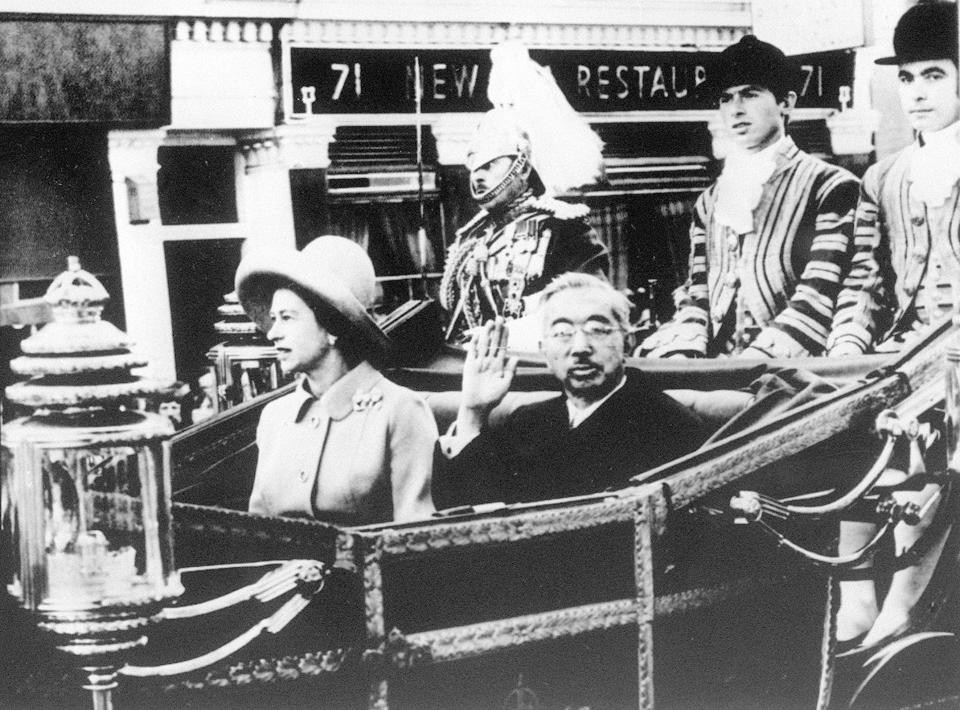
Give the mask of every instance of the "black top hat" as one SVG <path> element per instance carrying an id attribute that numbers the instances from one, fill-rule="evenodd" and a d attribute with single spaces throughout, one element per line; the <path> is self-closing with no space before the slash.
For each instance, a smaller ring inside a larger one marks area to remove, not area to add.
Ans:
<path id="1" fill-rule="evenodd" d="M 798 73 L 796 68 L 776 46 L 758 39 L 753 35 L 745 35 L 736 43 L 720 52 L 718 64 L 707 80 L 707 89 L 716 97 L 724 90 L 732 86 L 747 85 L 756 85 L 768 89 L 779 99 L 787 92 L 795 89 L 798 82 Z"/>
<path id="2" fill-rule="evenodd" d="M 942 59 L 952 59 L 956 64 L 958 57 L 958 29 L 957 6 L 951 2 L 921 2 L 905 12 L 896 25 L 893 40 L 894 56 L 877 59 L 875 63 L 883 65 L 894 65 L 912 62 Z"/>

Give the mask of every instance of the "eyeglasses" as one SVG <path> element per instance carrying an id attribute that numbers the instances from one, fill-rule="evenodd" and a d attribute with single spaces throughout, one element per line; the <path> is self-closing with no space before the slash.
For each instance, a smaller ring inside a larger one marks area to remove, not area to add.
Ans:
<path id="1" fill-rule="evenodd" d="M 547 336 L 551 341 L 560 344 L 567 344 L 571 342 L 575 334 L 579 329 L 590 342 L 603 342 L 609 340 L 614 334 L 622 332 L 622 328 L 611 326 L 592 323 L 578 326 L 564 325 L 555 327 L 550 330 Z"/>

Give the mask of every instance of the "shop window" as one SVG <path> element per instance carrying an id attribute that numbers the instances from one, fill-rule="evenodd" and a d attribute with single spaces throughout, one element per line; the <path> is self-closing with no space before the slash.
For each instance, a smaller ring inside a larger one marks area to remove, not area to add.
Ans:
<path id="1" fill-rule="evenodd" d="M 0 135 L 0 251 L 0 281 L 50 280 L 65 269 L 68 255 L 78 255 L 85 269 L 96 274 L 119 273 L 119 265 L 110 172 L 107 156 L 107 132 L 103 127 L 63 124 L 29 126 L 4 126 Z M 119 292 L 114 292 L 114 297 L 121 301 Z"/>
<path id="2" fill-rule="evenodd" d="M 161 221 L 165 225 L 177 225 L 234 223 L 238 221 L 234 159 L 234 148 L 227 146 L 177 146 L 158 148 L 158 159 L 160 166 L 158 174 L 158 187 Z"/>
<path id="3" fill-rule="evenodd" d="M 320 235 L 333 234 L 349 238 L 364 246 L 371 258 L 379 281 L 377 311 L 384 316 L 409 299 L 435 294 L 442 271 L 447 244 L 443 224 L 442 209 L 438 194 L 434 192 L 424 195 L 422 216 L 417 194 L 381 192 L 373 189 L 359 194 L 336 195 L 327 190 L 327 176 L 321 170 L 293 170 L 290 174 L 297 247 L 301 248 Z M 426 241 L 419 238 L 419 228 L 423 223 Z"/>
<path id="4" fill-rule="evenodd" d="M 240 260 L 241 241 L 237 239 L 199 239 L 164 242 L 164 252 L 167 268 L 173 343 L 175 347 L 175 366 L 178 377 L 183 381 L 192 382 L 207 370 L 210 363 L 207 357 L 208 350 L 223 339 L 215 330 L 214 323 L 222 318 L 216 309 L 224 303 L 224 295 L 233 291 L 235 272 Z"/>

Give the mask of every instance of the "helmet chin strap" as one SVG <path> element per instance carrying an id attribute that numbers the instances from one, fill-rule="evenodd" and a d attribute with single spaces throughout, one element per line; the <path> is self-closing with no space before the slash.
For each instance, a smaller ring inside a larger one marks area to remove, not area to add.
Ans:
<path id="1" fill-rule="evenodd" d="M 510 169 L 504 176 L 500 182 L 483 193 L 478 195 L 471 185 L 471 192 L 475 200 L 484 208 L 491 202 L 498 198 L 511 187 L 524 182 L 524 174 L 529 164 L 529 159 L 526 153 L 521 152 L 517 156 Z"/>

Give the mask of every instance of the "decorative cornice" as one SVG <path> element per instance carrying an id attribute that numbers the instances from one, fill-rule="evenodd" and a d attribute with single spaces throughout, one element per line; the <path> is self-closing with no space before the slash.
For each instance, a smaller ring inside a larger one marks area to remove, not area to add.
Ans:
<path id="1" fill-rule="evenodd" d="M 307 122 L 290 123 L 279 126 L 274 130 L 279 142 L 283 164 L 289 168 L 328 168 L 330 163 L 329 146 L 333 141 L 337 125 L 332 116 L 322 116 Z"/>
<path id="2" fill-rule="evenodd" d="M 248 173 L 255 170 L 281 167 L 280 141 L 276 135 L 271 131 L 255 138 L 239 139 L 239 146 L 245 162 L 245 168 Z"/>
<path id="3" fill-rule="evenodd" d="M 159 167 L 157 152 L 164 139 L 166 132 L 162 129 L 149 129 L 145 130 L 116 130 L 108 132 L 108 156 L 113 182 L 123 182 L 128 176 L 154 181 Z"/>
<path id="4" fill-rule="evenodd" d="M 508 39 L 518 40 L 532 48 L 549 48 L 624 49 L 642 51 L 685 50 L 718 51 L 735 42 L 751 29 L 745 25 L 713 26 L 702 25 L 606 24 L 568 24 L 557 22 L 528 23 L 394 21 L 323 20 L 295 20 L 283 26 L 280 32 L 281 41 L 288 44 L 319 45 L 325 46 L 394 48 L 403 47 L 488 47 Z"/>
<path id="5" fill-rule="evenodd" d="M 135 4 L 125 0 L 5 0 L 5 12 L 32 15 L 134 17 L 152 19 L 163 17 L 190 21 L 197 17 L 212 20 L 243 18 L 258 20 L 316 20 L 448 23 L 485 23 L 504 25 L 523 23 L 538 24 L 546 20 L 568 25 L 597 24 L 597 0 L 489 0 L 479 3 L 474 0 L 407 0 L 401 3 L 388 3 L 381 0 L 139 0 Z M 638 24 L 667 26 L 741 26 L 751 23 L 751 0 L 603 0 L 602 22 L 611 26 L 627 26 Z"/>
<path id="6" fill-rule="evenodd" d="M 273 26 L 268 22 L 257 22 L 250 20 L 244 21 L 232 20 L 226 21 L 197 19 L 192 21 L 181 20 L 176 24 L 174 39 L 180 41 L 209 42 L 219 42 L 270 43 L 273 38 Z"/>
<path id="7" fill-rule="evenodd" d="M 244 157 L 247 172 L 264 168 L 326 168 L 330 165 L 329 144 L 333 141 L 337 123 L 332 118 L 324 116 L 315 118 L 309 121 L 285 124 L 274 129 L 250 133 L 238 138 L 238 144 Z"/>

